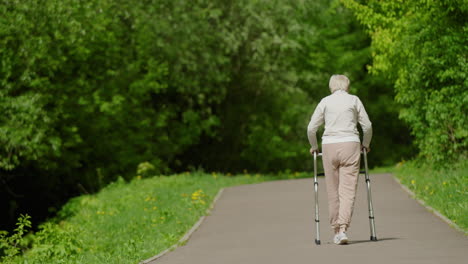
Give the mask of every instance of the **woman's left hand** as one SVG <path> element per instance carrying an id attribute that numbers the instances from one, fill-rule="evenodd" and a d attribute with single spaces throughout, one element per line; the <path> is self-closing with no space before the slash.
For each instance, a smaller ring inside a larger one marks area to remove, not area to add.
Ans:
<path id="1" fill-rule="evenodd" d="M 364 153 L 365 150 L 367 154 L 368 153 L 370 152 L 370 148 L 369 147 L 365 147 L 362 145 L 361 144 L 361 149 Z"/>

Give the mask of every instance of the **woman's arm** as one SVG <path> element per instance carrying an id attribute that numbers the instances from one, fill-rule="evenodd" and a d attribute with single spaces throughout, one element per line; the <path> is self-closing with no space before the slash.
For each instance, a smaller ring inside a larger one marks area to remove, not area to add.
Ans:
<path id="1" fill-rule="evenodd" d="M 369 147 L 372 137 L 372 132 L 373 134 L 372 128 L 372 124 L 362 103 L 358 97 L 357 104 L 358 121 L 363 131 L 363 140 L 362 145 L 367 149 L 369 149 Z"/>
<path id="2" fill-rule="evenodd" d="M 308 126 L 307 133 L 309 142 L 311 146 L 311 151 L 315 151 L 316 149 L 318 152 L 318 145 L 316 137 L 316 133 L 318 129 L 324 122 L 324 114 L 322 100 L 317 106 L 312 116 Z"/>

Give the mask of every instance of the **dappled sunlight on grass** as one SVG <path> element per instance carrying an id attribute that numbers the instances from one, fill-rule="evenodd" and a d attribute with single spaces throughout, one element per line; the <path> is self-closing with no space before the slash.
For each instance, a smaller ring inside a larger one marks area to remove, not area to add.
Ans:
<path id="1" fill-rule="evenodd" d="M 301 173 L 274 175 L 249 174 L 227 175 L 215 172 L 211 173 L 187 172 L 175 175 L 144 178 L 137 176 L 129 182 L 120 179 L 110 184 L 95 195 L 84 195 L 70 200 L 60 212 L 61 222 L 49 221 L 48 226 L 42 233 L 31 236 L 35 246 L 23 256 L 17 258 L 18 262 L 39 263 L 65 261 L 62 263 L 134 263 L 157 254 L 176 243 L 207 210 L 219 190 L 224 187 L 241 184 L 256 183 L 268 180 L 291 178 L 296 178 L 308 175 Z M 65 249 L 61 247 L 48 247 L 44 251 L 44 244 L 51 244 L 50 237 L 54 237 L 54 244 L 66 244 Z M 55 254 L 61 250 L 67 255 L 66 259 L 60 254 Z M 67 234 L 73 234 L 72 241 Z"/>
<path id="2" fill-rule="evenodd" d="M 449 169 L 441 170 L 437 170 L 429 166 L 419 166 L 413 162 L 409 162 L 401 165 L 396 171 L 397 176 L 409 189 L 415 193 L 416 197 L 425 201 L 430 206 L 437 210 L 467 232 L 468 230 L 468 200 L 468 162 L 464 161 L 454 165 Z"/>

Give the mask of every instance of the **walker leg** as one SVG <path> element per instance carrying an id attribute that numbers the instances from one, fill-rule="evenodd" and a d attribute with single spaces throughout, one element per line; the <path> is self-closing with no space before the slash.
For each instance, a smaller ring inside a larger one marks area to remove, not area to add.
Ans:
<path id="1" fill-rule="evenodd" d="M 320 245 L 321 244 L 320 237 L 320 226 L 319 213 L 318 194 L 318 190 L 317 171 L 317 153 L 314 152 L 314 182 L 315 202 L 315 219 L 316 233 L 316 237 L 315 241 L 316 245 Z"/>
<path id="2" fill-rule="evenodd" d="M 377 239 L 375 227 L 374 215 L 372 199 L 371 194 L 371 188 L 368 170 L 367 159 L 367 151 L 364 149 L 363 153 L 365 166 L 365 179 L 367 188 L 368 206 L 369 214 L 370 234 L 371 232 L 370 239 L 372 241 L 377 241 Z"/>

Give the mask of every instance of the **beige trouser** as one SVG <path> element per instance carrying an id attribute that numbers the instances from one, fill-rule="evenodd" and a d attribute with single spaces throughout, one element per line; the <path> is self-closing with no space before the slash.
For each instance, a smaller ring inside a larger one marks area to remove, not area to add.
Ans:
<path id="1" fill-rule="evenodd" d="M 342 231 L 346 231 L 350 224 L 353 211 L 359 173 L 360 161 L 360 143 L 356 142 L 344 142 L 342 143 L 322 144 L 323 154 L 322 158 L 325 174 L 325 178 L 327 190 L 329 210 L 329 220 L 331 225 L 335 232 Z"/>

